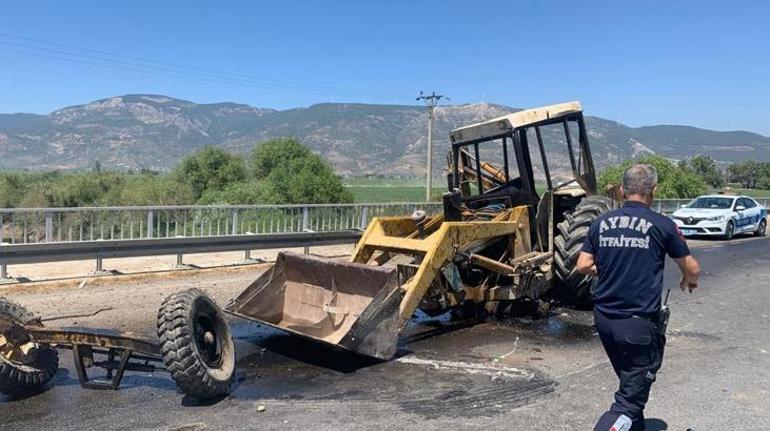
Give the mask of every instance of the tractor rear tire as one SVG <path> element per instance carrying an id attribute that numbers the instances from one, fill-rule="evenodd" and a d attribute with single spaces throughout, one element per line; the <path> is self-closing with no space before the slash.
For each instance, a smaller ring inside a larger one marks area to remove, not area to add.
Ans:
<path id="1" fill-rule="evenodd" d="M 161 346 L 161 355 L 165 366 L 175 382 L 186 395 L 201 399 L 210 399 L 228 394 L 234 381 L 235 367 L 235 347 L 228 324 L 222 312 L 213 300 L 199 289 L 191 289 L 171 295 L 164 300 L 158 314 L 157 328 Z"/>
<path id="2" fill-rule="evenodd" d="M 47 345 L 38 345 L 23 362 L 14 360 L 6 356 L 6 352 L 4 338 L 0 347 L 0 394 L 15 395 L 33 393 L 43 388 L 56 374 L 58 367 L 58 352 Z M 24 307 L 12 301 L 0 297 L 0 316 L 21 325 L 31 322 L 35 316 Z"/>
<path id="3" fill-rule="evenodd" d="M 556 285 L 552 291 L 552 296 L 565 305 L 583 309 L 590 309 L 592 305 L 593 276 L 580 274 L 576 268 L 577 259 L 591 223 L 601 215 L 617 207 L 616 201 L 602 196 L 590 196 L 582 199 L 573 212 L 565 213 L 565 219 L 557 225 L 558 232 L 554 239 L 554 270 L 556 278 Z"/>

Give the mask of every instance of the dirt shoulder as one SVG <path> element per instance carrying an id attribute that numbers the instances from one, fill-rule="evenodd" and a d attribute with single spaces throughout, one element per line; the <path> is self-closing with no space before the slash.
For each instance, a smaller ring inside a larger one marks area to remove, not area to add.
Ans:
<path id="1" fill-rule="evenodd" d="M 9 276 L 34 281 L 60 280 L 90 276 L 95 269 L 95 259 L 77 261 L 51 262 L 40 264 L 32 264 L 12 265 L 8 267 Z M 176 270 L 176 255 L 104 259 L 103 264 L 103 270 L 123 274 L 133 274 Z M 234 252 L 218 252 L 183 255 L 183 264 L 199 268 L 211 268 L 238 265 L 244 263 L 245 253 L 241 251 Z M 322 246 L 310 248 L 310 253 L 325 256 L 334 256 L 349 255 L 354 250 L 354 244 L 347 245 Z M 255 250 L 251 252 L 251 259 L 272 262 L 280 251 L 289 251 L 297 253 L 304 253 L 304 248 L 292 248 L 288 249 L 277 249 Z"/>

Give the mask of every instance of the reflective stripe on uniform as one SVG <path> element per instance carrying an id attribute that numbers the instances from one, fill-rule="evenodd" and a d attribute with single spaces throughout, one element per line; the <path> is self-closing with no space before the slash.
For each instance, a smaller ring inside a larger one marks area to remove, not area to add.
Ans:
<path id="1" fill-rule="evenodd" d="M 609 431 L 627 431 L 631 429 L 632 423 L 631 419 L 627 416 L 623 415 L 620 415 L 612 426 Z"/>

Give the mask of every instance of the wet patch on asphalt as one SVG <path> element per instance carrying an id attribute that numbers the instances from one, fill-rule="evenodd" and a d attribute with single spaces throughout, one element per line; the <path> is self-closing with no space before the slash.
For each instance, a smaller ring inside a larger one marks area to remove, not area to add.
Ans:
<path id="1" fill-rule="evenodd" d="M 554 390 L 556 383 L 546 377 L 531 371 L 516 373 L 505 367 L 490 366 L 479 369 L 477 364 L 448 361 L 435 362 L 430 360 L 421 362 L 411 355 L 404 357 L 411 359 L 361 364 L 360 359 L 340 352 L 339 362 L 347 362 L 351 368 L 341 371 L 306 362 L 298 362 L 266 350 L 242 359 L 247 364 L 242 381 L 231 396 L 235 399 L 258 400 L 269 407 L 286 406 L 292 408 L 327 409 L 338 403 L 353 405 L 358 413 L 384 413 L 397 410 L 429 418 L 494 415 L 525 405 Z"/>
<path id="2" fill-rule="evenodd" d="M 536 368 L 516 367 L 498 362 L 493 354 L 476 354 L 472 351 L 487 345 L 511 344 L 511 331 L 520 331 L 544 346 L 562 344 L 567 340 L 574 344 L 593 338 L 592 321 L 586 326 L 584 316 L 564 313 L 542 320 L 514 319 L 506 321 L 480 324 L 451 322 L 444 316 L 434 319 L 421 319 L 411 322 L 400 341 L 398 357 L 390 361 L 381 361 L 361 356 L 320 343 L 289 335 L 275 329 L 243 321 L 234 321 L 233 330 L 240 352 L 249 352 L 238 357 L 238 384 L 231 397 L 235 399 L 258 400 L 265 405 L 324 409 L 335 403 L 353 404 L 357 411 L 385 412 L 397 410 L 428 418 L 495 415 L 527 404 L 555 390 L 557 382 Z M 534 353 L 542 352 L 542 348 L 535 347 Z"/>
<path id="3" fill-rule="evenodd" d="M 593 315 L 591 312 L 570 310 L 557 310 L 550 316 L 543 319 L 519 318 L 513 318 L 495 322 L 496 324 L 513 328 L 517 328 L 528 332 L 529 336 L 541 338 L 552 342 L 563 343 L 582 343 L 596 337 L 596 331 L 594 326 Z"/>
<path id="4" fill-rule="evenodd" d="M 262 404 L 272 411 L 283 411 L 289 414 L 293 409 L 333 411 L 340 408 L 385 415 L 401 412 L 425 418 L 494 416 L 526 405 L 554 391 L 558 384 L 552 373 L 543 371 L 539 365 L 549 360 L 550 349 L 566 344 L 572 348 L 591 338 L 591 326 L 580 315 L 570 312 L 539 320 L 521 318 L 481 323 L 454 323 L 443 316 L 437 319 L 424 319 L 413 322 L 400 342 L 398 357 L 390 361 L 381 361 L 357 355 L 245 320 L 233 319 L 231 327 L 237 344 L 238 363 L 235 386 L 231 395 L 214 403 L 200 403 L 182 396 L 169 376 L 163 371 L 152 373 L 127 373 L 120 391 L 105 393 L 80 389 L 72 368 L 71 355 L 63 352 L 62 368 L 53 383 L 57 388 L 30 399 L 13 402 L 18 407 L 29 404 L 38 407 L 28 409 L 29 415 L 19 412 L 7 424 L 33 422 L 45 410 L 67 410 L 91 403 L 99 404 L 134 400 L 138 391 L 193 408 L 207 408 L 213 405 L 220 410 L 242 409 L 244 404 Z M 507 360 L 498 361 L 497 351 L 516 349 L 517 343 L 533 362 L 513 363 Z"/>

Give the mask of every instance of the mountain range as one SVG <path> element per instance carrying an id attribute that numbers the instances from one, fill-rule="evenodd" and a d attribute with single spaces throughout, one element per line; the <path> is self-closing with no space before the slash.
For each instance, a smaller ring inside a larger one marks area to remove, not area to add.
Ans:
<path id="1" fill-rule="evenodd" d="M 52 170 L 89 169 L 99 160 L 101 167 L 124 170 L 133 169 L 170 170 L 184 157 L 207 145 L 214 145 L 245 155 L 257 143 L 273 137 L 295 136 L 329 160 L 341 175 L 424 175 L 427 120 L 426 108 L 422 106 L 343 103 L 324 103 L 302 108 L 274 110 L 233 103 L 200 104 L 160 95 L 137 94 L 113 97 L 55 111 L 47 115 L 25 114 L 0 114 L 0 168 L 11 169 Z M 745 131 L 722 132 L 686 126 L 667 125 L 630 127 L 614 121 L 592 116 L 587 112 L 586 122 L 595 163 L 600 168 L 643 153 L 655 153 L 675 160 L 704 154 L 722 162 L 742 160 L 770 160 L 770 138 Z M 448 134 L 451 129 L 519 110 L 498 104 L 480 103 L 442 106 L 436 109 L 434 140 L 436 173 L 445 165 L 444 156 L 449 149 Z M 555 169 L 565 169 L 568 164 L 566 156 L 554 156 Z M 549 142 L 548 152 L 557 152 L 558 142 Z"/>

